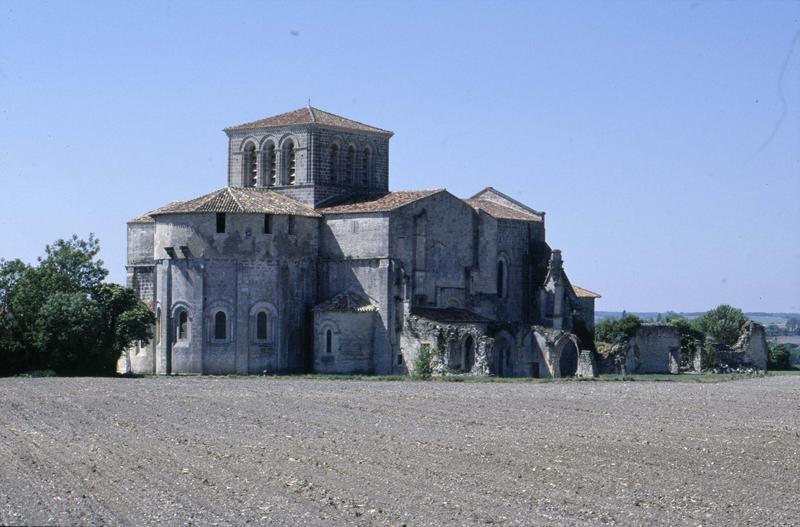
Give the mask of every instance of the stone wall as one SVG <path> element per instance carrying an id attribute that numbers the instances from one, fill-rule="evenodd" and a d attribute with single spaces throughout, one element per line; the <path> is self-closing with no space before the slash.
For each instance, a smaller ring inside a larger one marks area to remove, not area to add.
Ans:
<path id="1" fill-rule="evenodd" d="M 640 327 L 635 335 L 629 339 L 627 343 L 614 345 L 606 355 L 601 355 L 598 362 L 599 373 L 613 374 L 678 373 L 680 364 L 680 335 L 676 327 L 666 324 L 645 324 Z"/>
<path id="2" fill-rule="evenodd" d="M 259 182 L 257 186 L 271 186 L 277 191 L 314 206 L 335 195 L 357 191 L 384 192 L 388 190 L 389 138 L 384 135 L 312 125 L 293 125 L 258 129 L 229 131 L 229 163 L 228 186 L 248 186 L 247 176 L 243 172 L 244 146 L 252 141 L 257 147 Z M 265 160 L 268 145 L 276 145 L 278 183 L 272 186 Z M 295 184 L 290 184 L 287 178 L 288 162 L 284 147 L 289 139 L 294 142 L 295 148 Z M 339 148 L 336 180 L 332 176 L 331 147 L 335 143 Z M 347 154 L 352 145 L 355 153 L 352 173 L 348 173 Z M 365 159 L 371 159 L 365 178 Z M 371 157 L 365 157 L 365 149 L 371 150 Z"/>
<path id="3" fill-rule="evenodd" d="M 720 344 L 710 337 L 706 337 L 706 348 L 705 353 L 711 353 L 710 359 L 713 363 L 712 370 L 722 372 L 744 370 L 758 370 L 763 371 L 767 370 L 768 346 L 763 325 L 749 320 L 743 327 L 737 341 L 731 348 Z"/>
<path id="4" fill-rule="evenodd" d="M 414 365 L 420 349 L 424 345 L 429 346 L 433 357 L 432 362 L 434 373 L 438 375 L 453 374 L 464 374 L 487 375 L 491 373 L 492 350 L 494 339 L 486 336 L 487 324 L 477 323 L 438 323 L 421 317 L 410 315 L 404 322 L 400 340 L 403 362 L 407 370 L 413 373 Z"/>
<path id="5" fill-rule="evenodd" d="M 349 312 L 323 311 L 314 313 L 315 344 L 314 349 L 314 371 L 318 373 L 349 374 L 374 374 L 373 359 L 373 342 L 376 320 L 376 312 Z M 327 342 L 328 330 L 331 338 L 330 349 Z"/>

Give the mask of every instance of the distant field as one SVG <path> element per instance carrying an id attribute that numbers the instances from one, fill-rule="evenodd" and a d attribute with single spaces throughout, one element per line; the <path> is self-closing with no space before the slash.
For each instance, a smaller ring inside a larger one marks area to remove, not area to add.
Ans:
<path id="1" fill-rule="evenodd" d="M 793 318 L 800 319 L 800 314 L 790 313 L 766 313 L 744 312 L 748 318 L 764 325 L 776 324 L 779 325 L 784 325 L 789 318 Z M 660 314 L 662 318 L 669 312 L 628 312 L 627 314 L 634 315 L 644 320 L 656 320 Z M 615 319 L 622 317 L 622 312 L 614 311 L 596 311 L 595 316 L 596 322 L 609 318 Z M 697 312 L 683 312 L 678 314 L 691 320 L 698 317 L 704 313 Z"/>
<path id="2" fill-rule="evenodd" d="M 779 344 L 794 344 L 800 346 L 800 336 L 795 335 L 793 336 L 782 336 L 770 337 L 769 340 L 772 340 Z"/>

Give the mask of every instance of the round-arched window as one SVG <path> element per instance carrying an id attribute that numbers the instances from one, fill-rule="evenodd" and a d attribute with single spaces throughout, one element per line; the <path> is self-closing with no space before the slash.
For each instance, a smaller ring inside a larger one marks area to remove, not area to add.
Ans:
<path id="1" fill-rule="evenodd" d="M 222 311 L 218 311 L 215 315 L 214 320 L 214 340 L 227 340 L 227 318 L 226 313 Z"/>
<path id="2" fill-rule="evenodd" d="M 268 317 L 266 312 L 262 311 L 257 314 L 256 319 L 256 339 L 260 341 L 266 341 L 268 336 Z"/>
<path id="3" fill-rule="evenodd" d="M 245 186 L 254 187 L 258 184 L 258 178 L 256 156 L 256 147 L 254 143 L 248 142 L 244 150 L 244 161 L 243 165 L 245 178 Z"/>
<path id="4" fill-rule="evenodd" d="M 505 261 L 501 259 L 502 260 L 498 260 L 497 267 L 497 294 L 499 298 L 505 298 L 506 293 L 507 270 Z"/>

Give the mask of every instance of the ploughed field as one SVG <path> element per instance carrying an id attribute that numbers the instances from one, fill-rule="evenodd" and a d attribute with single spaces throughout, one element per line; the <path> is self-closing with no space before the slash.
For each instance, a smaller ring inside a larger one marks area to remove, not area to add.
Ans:
<path id="1" fill-rule="evenodd" d="M 100 378 L 0 379 L 0 524 L 174 524 L 389 525 L 492 524 L 515 525 L 800 525 L 800 376 L 761 378 L 716 384 L 629 382 L 562 382 L 538 384 L 343 381 L 222 378 L 104 379 Z"/>

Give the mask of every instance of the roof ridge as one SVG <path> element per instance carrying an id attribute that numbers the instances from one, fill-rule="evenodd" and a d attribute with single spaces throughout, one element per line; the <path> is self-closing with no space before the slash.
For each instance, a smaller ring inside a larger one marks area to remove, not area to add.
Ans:
<path id="1" fill-rule="evenodd" d="M 240 212 L 244 212 L 244 207 L 243 207 L 233 191 L 231 187 L 227 186 L 225 188 L 240 210 Z"/>

